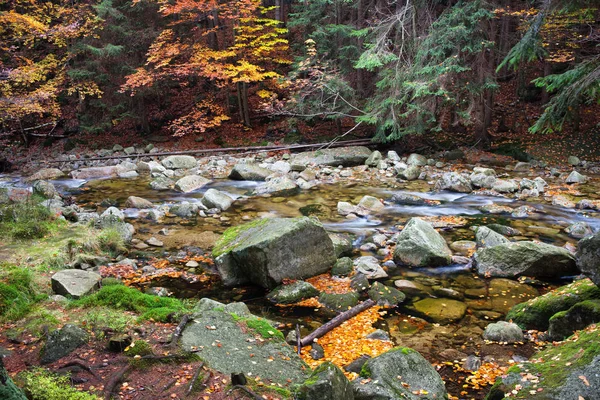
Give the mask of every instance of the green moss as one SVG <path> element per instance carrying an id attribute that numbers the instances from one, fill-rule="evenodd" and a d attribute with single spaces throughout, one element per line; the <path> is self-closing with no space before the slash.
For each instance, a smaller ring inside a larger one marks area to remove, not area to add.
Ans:
<path id="1" fill-rule="evenodd" d="M 69 377 L 65 375 L 59 376 L 40 368 L 19 374 L 18 380 L 23 382 L 24 389 L 30 400 L 48 400 L 52 399 L 71 400 L 100 400 L 100 397 L 94 395 L 86 392 L 82 392 L 71 386 Z"/>
<path id="2" fill-rule="evenodd" d="M 102 230 L 98 235 L 97 239 L 100 247 L 102 251 L 106 252 L 113 256 L 115 256 L 125 252 L 127 249 L 125 242 L 122 236 L 118 230 L 112 227 L 109 227 Z"/>
<path id="3" fill-rule="evenodd" d="M 227 229 L 219 239 L 215 245 L 213 249 L 212 254 L 214 258 L 226 253 L 229 251 L 231 246 L 235 240 L 241 233 L 250 229 L 264 225 L 268 222 L 268 218 L 259 218 L 245 224 L 232 227 Z"/>
<path id="4" fill-rule="evenodd" d="M 29 239 L 40 238 L 56 230 L 58 225 L 62 223 L 60 220 L 55 219 L 55 217 L 49 209 L 39 204 L 39 199 L 31 197 L 29 200 L 0 206 L 0 236 L 12 239 Z"/>
<path id="5" fill-rule="evenodd" d="M 268 339 L 275 338 L 279 339 L 284 340 L 284 336 L 282 332 L 273 327 L 269 322 L 261 318 L 246 318 L 242 321 L 251 329 L 255 331 L 259 334 L 264 338 Z"/>
<path id="6" fill-rule="evenodd" d="M 152 348 L 149 343 L 143 340 L 136 340 L 130 345 L 125 349 L 124 353 L 128 356 L 134 357 L 137 356 L 145 356 L 153 354 Z"/>
<path id="7" fill-rule="evenodd" d="M 506 316 L 506 320 L 511 320 L 520 326 L 524 329 L 528 329 L 547 330 L 549 325 L 549 319 L 558 312 L 567 310 L 577 303 L 589 299 L 600 299 L 600 289 L 588 279 L 584 279 L 556 289 L 543 295 L 517 305 L 512 308 Z"/>
<path id="8" fill-rule="evenodd" d="M 135 312 L 141 314 L 140 319 L 144 320 L 149 319 L 153 319 L 159 322 L 167 322 L 170 318 L 190 311 L 190 307 L 179 299 L 165 297 L 161 297 L 145 294 L 133 288 L 119 285 L 104 286 L 97 292 L 91 295 L 75 301 L 71 303 L 71 307 L 94 307 L 103 306 L 115 309 L 125 310 Z"/>
<path id="9" fill-rule="evenodd" d="M 108 307 L 97 307 L 90 309 L 86 309 L 79 315 L 72 315 L 73 320 L 77 321 L 79 326 L 81 325 L 94 332 L 97 338 L 104 338 L 104 332 L 108 330 L 117 333 L 124 333 L 128 331 L 134 323 L 136 318 L 119 310 L 115 310 Z"/>
<path id="10" fill-rule="evenodd" d="M 363 365 L 359 375 L 362 377 L 366 378 L 370 378 L 371 376 L 371 372 L 368 366 L 368 362 L 364 364 Z"/>

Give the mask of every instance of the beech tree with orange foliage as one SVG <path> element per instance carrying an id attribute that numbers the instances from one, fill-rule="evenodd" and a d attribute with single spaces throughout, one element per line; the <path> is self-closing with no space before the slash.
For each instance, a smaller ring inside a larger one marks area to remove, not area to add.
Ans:
<path id="1" fill-rule="evenodd" d="M 268 17 L 269 13 L 274 12 L 274 7 L 262 7 L 260 0 L 244 0 L 240 2 L 219 2 L 212 0 L 179 0 L 174 2 L 161 2 L 161 13 L 169 22 L 151 46 L 147 54 L 146 64 L 128 77 L 122 88 L 133 96 L 139 91 L 149 87 L 166 84 L 184 87 L 197 86 L 203 89 L 188 107 L 187 113 L 173 121 L 170 127 L 175 136 L 201 132 L 220 126 L 222 122 L 232 118 L 228 110 L 233 108 L 228 96 L 220 99 L 218 93 L 235 89 L 239 121 L 249 127 L 251 123 L 250 87 L 254 88 L 258 96 L 271 97 L 278 88 L 277 78 L 281 76 L 277 68 L 290 62 L 285 55 L 289 45 L 284 36 L 288 30 L 281 27 L 279 21 Z"/>

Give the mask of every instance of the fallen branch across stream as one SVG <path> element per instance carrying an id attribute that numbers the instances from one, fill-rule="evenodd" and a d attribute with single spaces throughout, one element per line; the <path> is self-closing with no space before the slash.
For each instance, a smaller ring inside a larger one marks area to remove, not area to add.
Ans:
<path id="1" fill-rule="evenodd" d="M 331 320 L 320 327 L 299 341 L 300 347 L 304 347 L 313 343 L 314 340 L 324 335 L 333 329 L 339 326 L 344 322 L 377 304 L 372 299 L 368 299 L 363 302 L 350 309 L 349 310 L 338 315 Z"/>

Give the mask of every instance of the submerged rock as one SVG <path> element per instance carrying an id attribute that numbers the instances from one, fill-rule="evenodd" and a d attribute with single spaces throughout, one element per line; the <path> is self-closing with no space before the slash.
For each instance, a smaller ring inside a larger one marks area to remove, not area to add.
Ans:
<path id="1" fill-rule="evenodd" d="M 428 298 L 418 301 L 413 304 L 415 311 L 425 318 L 429 319 L 434 322 L 445 324 L 457 321 L 463 318 L 466 312 L 467 307 L 465 303 L 457 300 L 437 298 Z"/>
<path id="2" fill-rule="evenodd" d="M 415 350 L 408 348 L 396 348 L 366 361 L 361 370 L 361 378 L 369 378 L 366 382 L 362 379 L 353 380 L 354 396 L 355 400 L 387 400 L 408 399 L 412 400 L 423 399 L 447 399 L 446 389 L 443 381 L 432 365 Z"/>
<path id="3" fill-rule="evenodd" d="M 452 254 L 445 241 L 441 235 L 428 223 L 418 218 L 411 218 L 397 238 L 397 244 L 394 253 L 394 261 L 414 267 L 433 267 L 446 265 L 450 264 Z"/>
<path id="4" fill-rule="evenodd" d="M 593 230 L 589 224 L 583 221 L 579 221 L 571 225 L 564 230 L 569 236 L 577 239 L 581 239 L 585 237 L 593 234 Z"/>
<path id="5" fill-rule="evenodd" d="M 324 273 L 334 265 L 336 258 L 332 241 L 321 224 L 314 220 L 306 217 L 299 218 L 269 218 L 259 219 L 246 224 L 227 229 L 214 247 L 213 254 L 224 284 L 228 286 L 247 283 L 253 283 L 268 288 L 274 287 L 284 279 L 300 279 Z"/>
<path id="6" fill-rule="evenodd" d="M 542 243 L 532 242 L 502 243 L 493 247 L 479 249 L 475 254 L 475 261 L 479 275 L 499 277 L 512 277 L 523 275 L 541 278 L 558 278 L 563 276 L 574 275 L 578 273 L 574 256 L 563 248 Z"/>

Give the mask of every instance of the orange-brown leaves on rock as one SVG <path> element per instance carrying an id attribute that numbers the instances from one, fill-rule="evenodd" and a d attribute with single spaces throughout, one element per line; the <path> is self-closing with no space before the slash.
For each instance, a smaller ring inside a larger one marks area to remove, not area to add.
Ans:
<path id="1" fill-rule="evenodd" d="M 301 349 L 301 356 L 306 363 L 314 369 L 324 361 L 330 361 L 340 367 L 349 379 L 354 379 L 359 375 L 346 371 L 342 368 L 362 355 L 367 355 L 375 357 L 393 348 L 393 342 L 371 339 L 367 339 L 366 336 L 376 330 L 372 325 L 378 320 L 382 318 L 381 314 L 386 313 L 380 311 L 380 307 L 375 306 L 359 314 L 345 322 L 343 324 L 327 333 L 322 337 L 316 340 L 324 349 L 324 358 L 319 360 L 315 360 L 309 355 L 310 345 Z"/>

